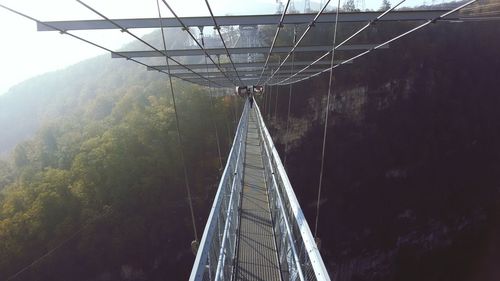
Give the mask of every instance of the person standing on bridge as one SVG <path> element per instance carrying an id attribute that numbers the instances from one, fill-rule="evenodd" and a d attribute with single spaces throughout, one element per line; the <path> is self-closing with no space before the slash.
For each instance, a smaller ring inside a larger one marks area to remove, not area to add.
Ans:
<path id="1" fill-rule="evenodd" d="M 252 93 L 249 92 L 248 96 L 249 98 L 250 107 L 253 108 L 253 102 L 254 102 L 253 98 Z"/>

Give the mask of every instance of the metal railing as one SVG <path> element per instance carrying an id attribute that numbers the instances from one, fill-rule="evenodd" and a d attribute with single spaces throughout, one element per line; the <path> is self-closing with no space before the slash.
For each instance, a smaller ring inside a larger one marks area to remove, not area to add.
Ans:
<path id="1" fill-rule="evenodd" d="M 244 107 L 237 129 L 231 150 L 211 210 L 200 244 L 189 280 L 193 281 L 198 280 L 231 280 L 234 268 L 234 262 L 236 249 L 237 229 L 239 225 L 239 207 L 243 181 L 243 168 L 246 148 L 245 143 L 247 131 L 249 106 L 247 101 Z"/>
<path id="2" fill-rule="evenodd" d="M 254 103 L 253 109 L 246 101 L 230 153 L 203 235 L 190 278 L 191 281 L 206 280 L 231 280 L 234 276 L 234 271 L 238 229 L 240 217 L 240 206 L 243 181 L 243 172 L 245 153 L 245 143 L 248 125 L 249 110 L 254 110 L 257 120 L 265 180 L 268 190 L 270 209 L 282 281 L 311 280 L 329 281 L 330 279 L 312 235 L 292 188 L 275 146 L 262 118 L 258 105 Z"/>
<path id="3" fill-rule="evenodd" d="M 266 127 L 259 109 L 258 105 L 255 105 L 253 110 L 255 110 L 257 118 L 260 137 L 266 185 L 268 189 L 269 198 L 272 220 L 282 277 L 283 281 L 308 280 L 320 280 L 329 281 L 330 279 L 311 232 L 303 213 L 300 207 L 287 175 L 271 137 Z"/>

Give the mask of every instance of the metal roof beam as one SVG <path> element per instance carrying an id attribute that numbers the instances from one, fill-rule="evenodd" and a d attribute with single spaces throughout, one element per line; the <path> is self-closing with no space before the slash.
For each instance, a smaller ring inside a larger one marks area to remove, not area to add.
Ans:
<path id="1" fill-rule="evenodd" d="M 43 23 L 67 31 L 74 30 L 116 29 L 118 27 L 106 20 L 76 20 L 74 21 L 48 21 L 37 24 L 37 31 L 56 31 Z M 222 16 L 216 17 L 218 26 L 253 25 L 276 25 L 280 20 L 281 15 L 277 14 L 267 14 L 265 15 L 251 15 L 229 16 Z M 379 21 L 420 21 L 434 19 L 448 10 L 421 10 L 419 11 L 394 11 L 388 14 Z M 113 22 L 126 29 L 135 28 L 161 28 L 158 18 L 138 18 L 136 19 L 112 19 Z M 370 21 L 379 16 L 380 12 L 376 11 L 372 12 L 340 12 L 338 22 L 365 22 Z M 283 22 L 285 24 L 309 24 L 315 17 L 317 13 L 309 13 L 307 14 L 287 14 Z M 182 17 L 180 18 L 185 25 L 190 27 L 207 26 L 213 26 L 214 24 L 212 17 L 202 16 L 204 17 Z M 335 13 L 323 13 L 318 19 L 316 23 L 331 23 L 335 22 Z M 163 27 L 182 27 L 179 21 L 175 18 L 162 18 Z M 450 21 L 462 19 L 457 13 L 440 20 Z"/>
<path id="2" fill-rule="evenodd" d="M 239 76 L 243 79 L 249 80 L 254 79 L 258 79 L 260 76 L 260 72 L 257 77 L 257 74 L 250 75 L 246 75 Z M 218 81 L 228 79 L 222 76 L 209 76 L 205 78 L 207 78 L 211 80 L 212 81 Z M 176 78 L 183 79 L 189 79 L 189 80 L 193 79 L 197 79 L 201 81 L 207 81 L 203 79 L 198 77 L 192 76 L 185 76 L 187 77 L 182 76 L 180 77 L 176 76 Z M 282 76 L 278 76 L 280 77 L 276 79 L 283 79 L 289 76 L 282 75 L 284 76 Z M 303 75 L 299 77 L 306 77 L 306 75 Z M 264 77 L 267 77 L 269 75 L 264 75 Z"/>
<path id="3" fill-rule="evenodd" d="M 257 70 L 237 70 L 241 77 L 247 77 L 251 75 L 256 75 L 262 73 L 261 69 Z M 200 72 L 201 75 L 209 79 L 223 77 L 220 72 Z M 200 76 L 196 76 L 191 73 L 171 73 L 175 76 L 181 78 L 193 78 L 198 77 Z M 303 73 L 314 73 L 322 71 L 325 67 L 318 69 L 308 69 L 302 72 Z M 288 69 L 280 72 L 278 73 L 282 73 L 287 76 L 290 75 L 290 69 Z M 267 71 L 263 73 L 265 73 L 270 74 L 271 70 L 270 69 Z M 233 72 L 227 72 L 233 74 L 235 73 Z"/>
<path id="4" fill-rule="evenodd" d="M 219 77 L 213 77 L 209 80 L 214 81 L 223 81 L 228 79 L 222 76 L 217 76 Z M 259 72 L 259 76 L 255 75 L 241 77 L 247 80 L 256 79 L 258 79 L 260 75 L 260 73 Z M 190 80 L 195 80 L 204 81 L 208 81 L 205 79 L 203 79 L 199 77 L 186 77 L 185 79 Z M 285 74 L 278 76 L 278 78 L 277 79 L 285 77 L 289 76 L 287 75 L 289 74 Z M 308 76 L 306 75 L 300 75 L 303 76 Z M 182 78 L 184 79 L 184 77 Z"/>
<path id="5" fill-rule="evenodd" d="M 264 65 L 264 62 L 251 62 L 247 63 L 235 63 L 236 68 L 257 68 L 261 69 Z M 184 64 L 191 69 L 201 69 L 205 70 L 208 66 L 205 64 Z M 148 71 L 167 70 L 167 65 L 156 65 L 148 67 Z M 314 61 L 295 61 L 293 66 L 305 66 L 310 64 Z M 170 65 L 170 70 L 172 71 L 185 70 L 185 68 L 179 65 Z M 328 60 L 318 62 L 314 65 L 329 65 L 332 63 Z M 268 63 L 268 68 L 271 69 L 280 64 L 276 62 L 272 63 Z M 223 63 L 219 65 L 223 68 L 228 68 L 232 67 L 230 63 Z M 287 62 L 282 66 L 288 67 L 292 65 L 292 62 Z M 215 69 L 215 67 L 209 64 L 208 67 L 210 69 Z M 336 64 L 343 62 L 342 60 L 336 60 L 335 63 Z M 182 73 L 180 72 L 171 72 L 174 73 Z"/>
<path id="6" fill-rule="evenodd" d="M 112 58 L 119 58 L 128 57 L 132 58 L 147 57 L 164 57 L 165 52 L 160 53 L 156 51 L 123 51 L 121 52 L 112 53 Z M 166 50 L 169 57 L 179 56 L 204 56 L 205 52 L 200 49 L 177 49 L 173 50 Z M 231 55 L 242 54 L 263 53 L 267 53 L 270 47 L 250 47 L 248 48 L 228 48 L 228 50 Z M 304 46 L 295 48 L 295 52 L 322 52 L 329 51 L 333 48 L 329 45 L 321 45 L 317 46 Z M 352 45 L 343 45 L 336 50 L 338 51 L 368 50 L 378 45 L 376 44 L 354 44 Z M 209 55 L 225 55 L 227 51 L 223 48 L 212 48 L 208 49 L 205 49 Z M 287 53 L 292 49 L 291 45 L 286 47 L 275 47 L 272 53 Z M 389 47 L 388 44 L 380 49 Z"/>
<path id="7" fill-rule="evenodd" d="M 203 82 L 207 82 L 205 83 L 208 84 L 207 80 L 202 79 L 198 77 L 191 77 L 187 78 L 183 78 L 183 80 L 184 80 L 195 83 Z M 257 82 L 260 76 L 260 72 L 259 75 L 249 76 L 250 77 L 243 76 L 240 78 L 244 81 L 251 82 L 249 81 Z M 222 77 L 216 77 L 209 79 L 213 82 L 216 82 L 220 84 L 220 82 L 226 82 L 228 78 Z M 273 77 L 273 81 L 275 78 L 276 80 L 286 78 L 284 77 L 288 77 L 284 75 L 283 76 L 279 75 L 281 76 L 277 76 L 277 78 Z M 301 77 L 306 77 L 306 75 L 301 75 L 298 77 L 303 78 Z M 232 83 L 231 86 L 233 86 Z"/>

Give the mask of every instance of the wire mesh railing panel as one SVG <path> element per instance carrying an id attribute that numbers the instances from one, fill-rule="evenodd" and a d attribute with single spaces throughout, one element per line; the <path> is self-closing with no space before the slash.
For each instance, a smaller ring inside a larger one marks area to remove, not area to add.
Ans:
<path id="1" fill-rule="evenodd" d="M 239 224 L 239 208 L 242 185 L 245 149 L 245 139 L 247 130 L 249 105 L 245 104 L 242 115 L 240 119 L 228 160 L 222 176 L 200 244 L 189 280 L 193 281 L 198 280 L 205 280 L 209 281 L 218 280 L 231 280 L 234 264 L 234 259 L 236 251 L 237 228 Z"/>
<path id="2" fill-rule="evenodd" d="M 258 104 L 252 109 L 256 111 L 260 134 L 266 184 L 268 188 L 272 219 L 282 278 L 284 281 L 307 280 L 322 280 L 329 281 L 330 279 L 325 267 L 314 239 L 297 200 L 273 142 L 262 118 Z"/>

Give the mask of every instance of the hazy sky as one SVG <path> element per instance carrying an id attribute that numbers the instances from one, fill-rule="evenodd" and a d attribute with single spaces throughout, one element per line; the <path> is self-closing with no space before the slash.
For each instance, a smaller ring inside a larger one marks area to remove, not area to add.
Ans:
<path id="1" fill-rule="evenodd" d="M 5 10 L 0 8 L 0 33 L 1 37 L 0 52 L 0 95 L 7 92 L 9 88 L 31 77 L 50 71 L 57 70 L 91 57 L 106 53 L 97 48 L 56 32 L 37 32 L 35 23 Z M 8 6 L 41 20 L 99 19 L 99 17 L 74 0 L 0 0 L 1 4 Z M 88 4 L 110 18 L 124 18 L 157 17 L 156 0 L 83 0 Z M 273 13 L 276 8 L 276 0 L 209 0 L 215 15 Z M 116 49 L 128 42 L 132 41 L 129 36 L 116 30 L 104 31 L 78 31 L 74 33 L 103 45 L 112 49 Z M 179 16 L 192 16 L 209 15 L 204 0 L 171 0 L 168 1 Z M 380 6 L 381 0 L 365 0 L 365 6 L 372 9 Z M 299 10 L 303 9 L 303 1 L 295 0 L 295 7 Z M 145 34 L 153 30 L 132 30 L 138 35 Z M 310 0 L 312 8 L 316 8 L 320 5 L 319 1 Z M 171 15 L 162 4 L 162 16 L 171 16 Z M 410 0 L 408 3 L 420 2 L 424 0 Z M 330 6 L 334 7 L 337 1 L 331 1 Z"/>

